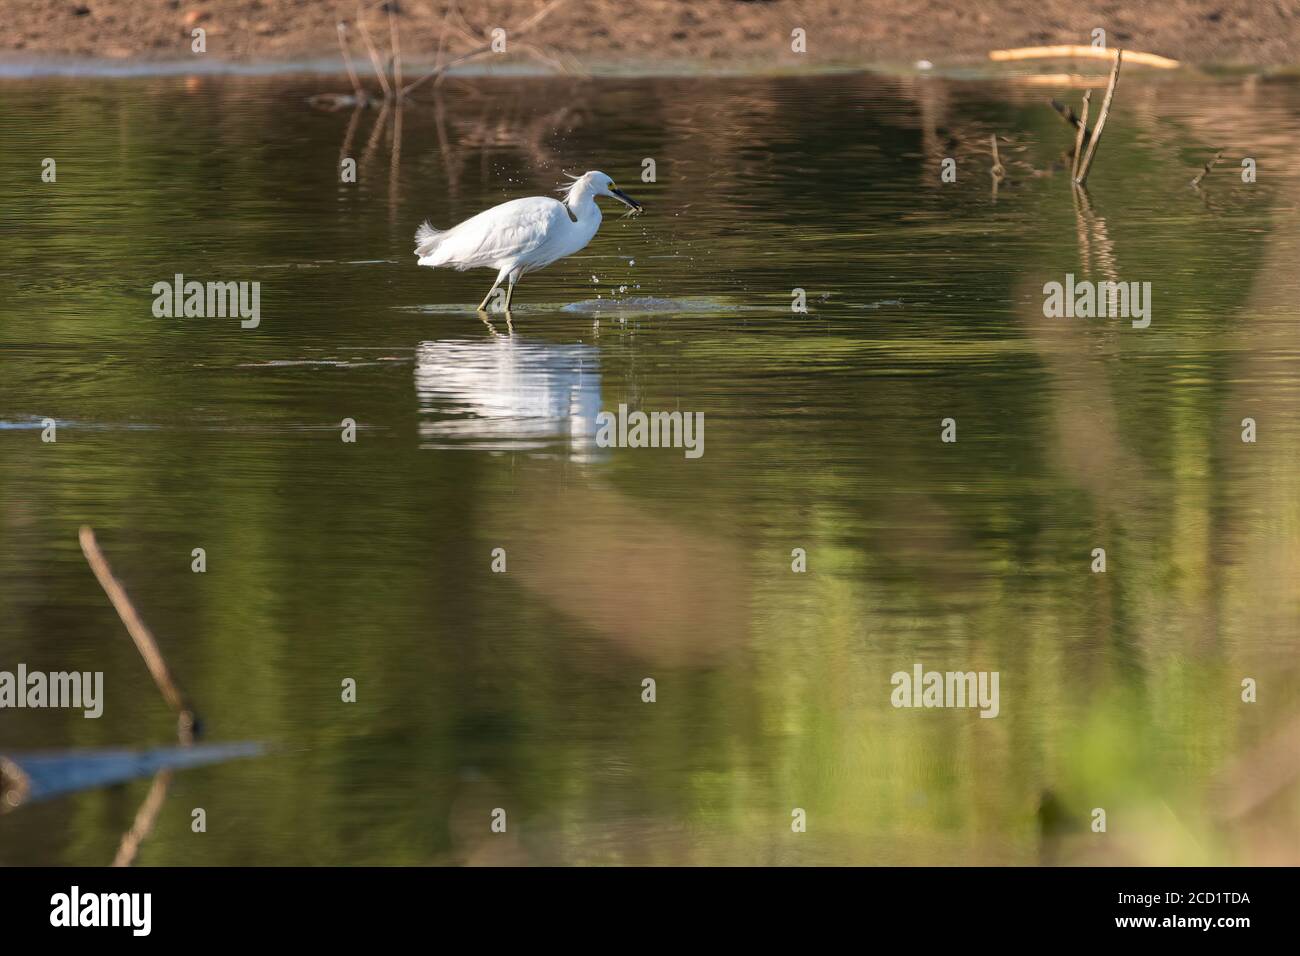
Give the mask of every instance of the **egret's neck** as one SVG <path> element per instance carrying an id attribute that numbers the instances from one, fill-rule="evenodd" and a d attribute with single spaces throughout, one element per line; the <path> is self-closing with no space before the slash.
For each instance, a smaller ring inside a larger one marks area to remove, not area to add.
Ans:
<path id="1" fill-rule="evenodd" d="M 593 223 L 598 226 L 603 216 L 596 201 L 594 191 L 583 190 L 567 198 L 567 204 L 570 211 L 578 223 L 587 224 Z"/>

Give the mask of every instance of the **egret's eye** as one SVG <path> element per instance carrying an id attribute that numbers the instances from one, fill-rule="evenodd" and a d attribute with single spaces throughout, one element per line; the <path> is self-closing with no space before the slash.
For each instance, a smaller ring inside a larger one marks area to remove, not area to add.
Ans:
<path id="1" fill-rule="evenodd" d="M 608 185 L 607 188 L 612 190 L 616 188 L 615 184 L 611 181 Z"/>

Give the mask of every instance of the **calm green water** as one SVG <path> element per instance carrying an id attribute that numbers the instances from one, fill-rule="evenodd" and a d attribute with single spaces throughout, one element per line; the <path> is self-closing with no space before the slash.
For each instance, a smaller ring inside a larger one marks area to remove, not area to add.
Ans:
<path id="1" fill-rule="evenodd" d="M 1296 787 L 1271 788 L 1268 771 L 1292 761 L 1300 700 L 1300 167 L 1300 87 L 1293 83 L 1154 79 L 1134 69 L 1124 79 L 1086 198 L 1050 169 L 1072 135 L 1044 103 L 1058 88 L 845 76 L 814 80 L 460 81 L 403 109 L 397 155 L 391 115 L 319 112 L 305 102 L 336 80 L 146 79 L 0 83 L 0 669 L 103 670 L 104 717 L 54 710 L 0 710 L 0 750 L 169 745 L 175 723 L 78 550 L 77 527 L 89 523 L 206 720 L 207 740 L 267 742 L 274 755 L 176 775 L 139 864 L 714 863 L 1295 863 L 1300 857 Z M 607 221 L 585 252 L 523 280 L 512 322 L 473 315 L 493 276 L 416 269 L 409 236 L 426 215 L 441 227 L 590 167 L 605 170 L 647 207 L 641 219 Z M 147 780 L 26 807 L 0 818 L 0 864 L 101 864 L 111 860 L 149 786 Z M 1118 319 L 1044 319 L 1043 284 L 1067 275 L 1153 283 L 1149 329 Z M 705 453 L 596 446 L 594 414 L 619 406 L 705 414 Z M 260 282 L 260 326 L 245 331 L 234 318 L 155 318 L 151 288 L 178 273 L 197 280 Z M 1000 713 L 891 707 L 892 673 L 924 669 L 999 672 Z M 992 191 L 987 142 L 997 131 L 1011 179 Z M 1187 183 L 1218 147 L 1226 156 L 1199 192 Z M 339 183 L 340 156 L 358 159 L 358 183 Z M 1093 807 L 1108 811 L 1107 834 L 1088 832 Z M 1258 182 L 1241 182 L 1241 157 L 1257 160 Z M 792 289 L 806 290 L 809 314 L 791 313 Z M 193 808 L 206 809 L 208 833 L 190 832 Z M 494 807 L 507 811 L 507 833 L 489 832 Z M 657 183 L 639 182 L 644 157 L 656 160 Z M 42 419 L 57 420 L 57 443 L 42 443 Z M 1242 702 L 1242 679 L 1258 681 L 1258 702 Z M 791 832 L 792 809 L 807 811 L 807 833 Z M 40 181 L 43 158 L 56 159 L 57 182 Z M 940 441 L 942 419 L 955 419 L 957 442 Z M 340 701 L 343 679 L 357 681 L 357 702 Z"/>

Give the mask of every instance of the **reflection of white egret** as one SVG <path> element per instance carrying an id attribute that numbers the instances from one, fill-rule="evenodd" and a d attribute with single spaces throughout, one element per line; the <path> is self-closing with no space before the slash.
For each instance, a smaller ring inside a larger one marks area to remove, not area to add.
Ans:
<path id="1" fill-rule="evenodd" d="M 524 273 L 535 271 L 584 248 L 596 234 L 603 217 L 595 200 L 599 195 L 615 198 L 637 213 L 642 206 L 615 187 L 609 176 L 597 171 L 589 171 L 564 188 L 564 203 L 548 197 L 530 197 L 499 204 L 447 230 L 436 230 L 427 221 L 418 228 L 415 238 L 419 266 L 451 266 L 459 271 L 487 266 L 498 270 L 497 280 L 477 308 L 484 311 L 490 298 L 504 279 L 508 281 L 504 310 L 509 311 L 514 288 Z"/>
<path id="2" fill-rule="evenodd" d="M 416 351 L 415 382 L 421 415 L 420 430 L 422 447 L 457 447 L 502 451 L 537 450 L 566 444 L 576 459 L 591 459 L 595 450 L 596 418 L 601 405 L 599 349 L 585 344 L 557 344 L 498 335 L 486 340 L 449 340 L 421 342 Z"/>

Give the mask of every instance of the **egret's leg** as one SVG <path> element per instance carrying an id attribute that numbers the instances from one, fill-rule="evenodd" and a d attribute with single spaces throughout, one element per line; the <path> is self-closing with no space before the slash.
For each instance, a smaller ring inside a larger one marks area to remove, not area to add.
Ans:
<path id="1" fill-rule="evenodd" d="M 477 312 L 486 312 L 488 302 L 496 290 L 500 283 L 500 279 L 498 278 L 477 308 Z"/>
<path id="2" fill-rule="evenodd" d="M 487 312 L 487 305 L 493 294 L 509 273 L 507 269 L 502 269 L 499 273 L 491 288 L 477 308 L 478 312 Z M 508 308 L 508 299 L 507 301 L 507 310 Z"/>
<path id="3" fill-rule="evenodd" d="M 522 278 L 523 270 L 518 269 L 508 275 L 508 285 L 505 306 L 505 311 L 509 314 L 514 289 L 516 285 Z"/>

